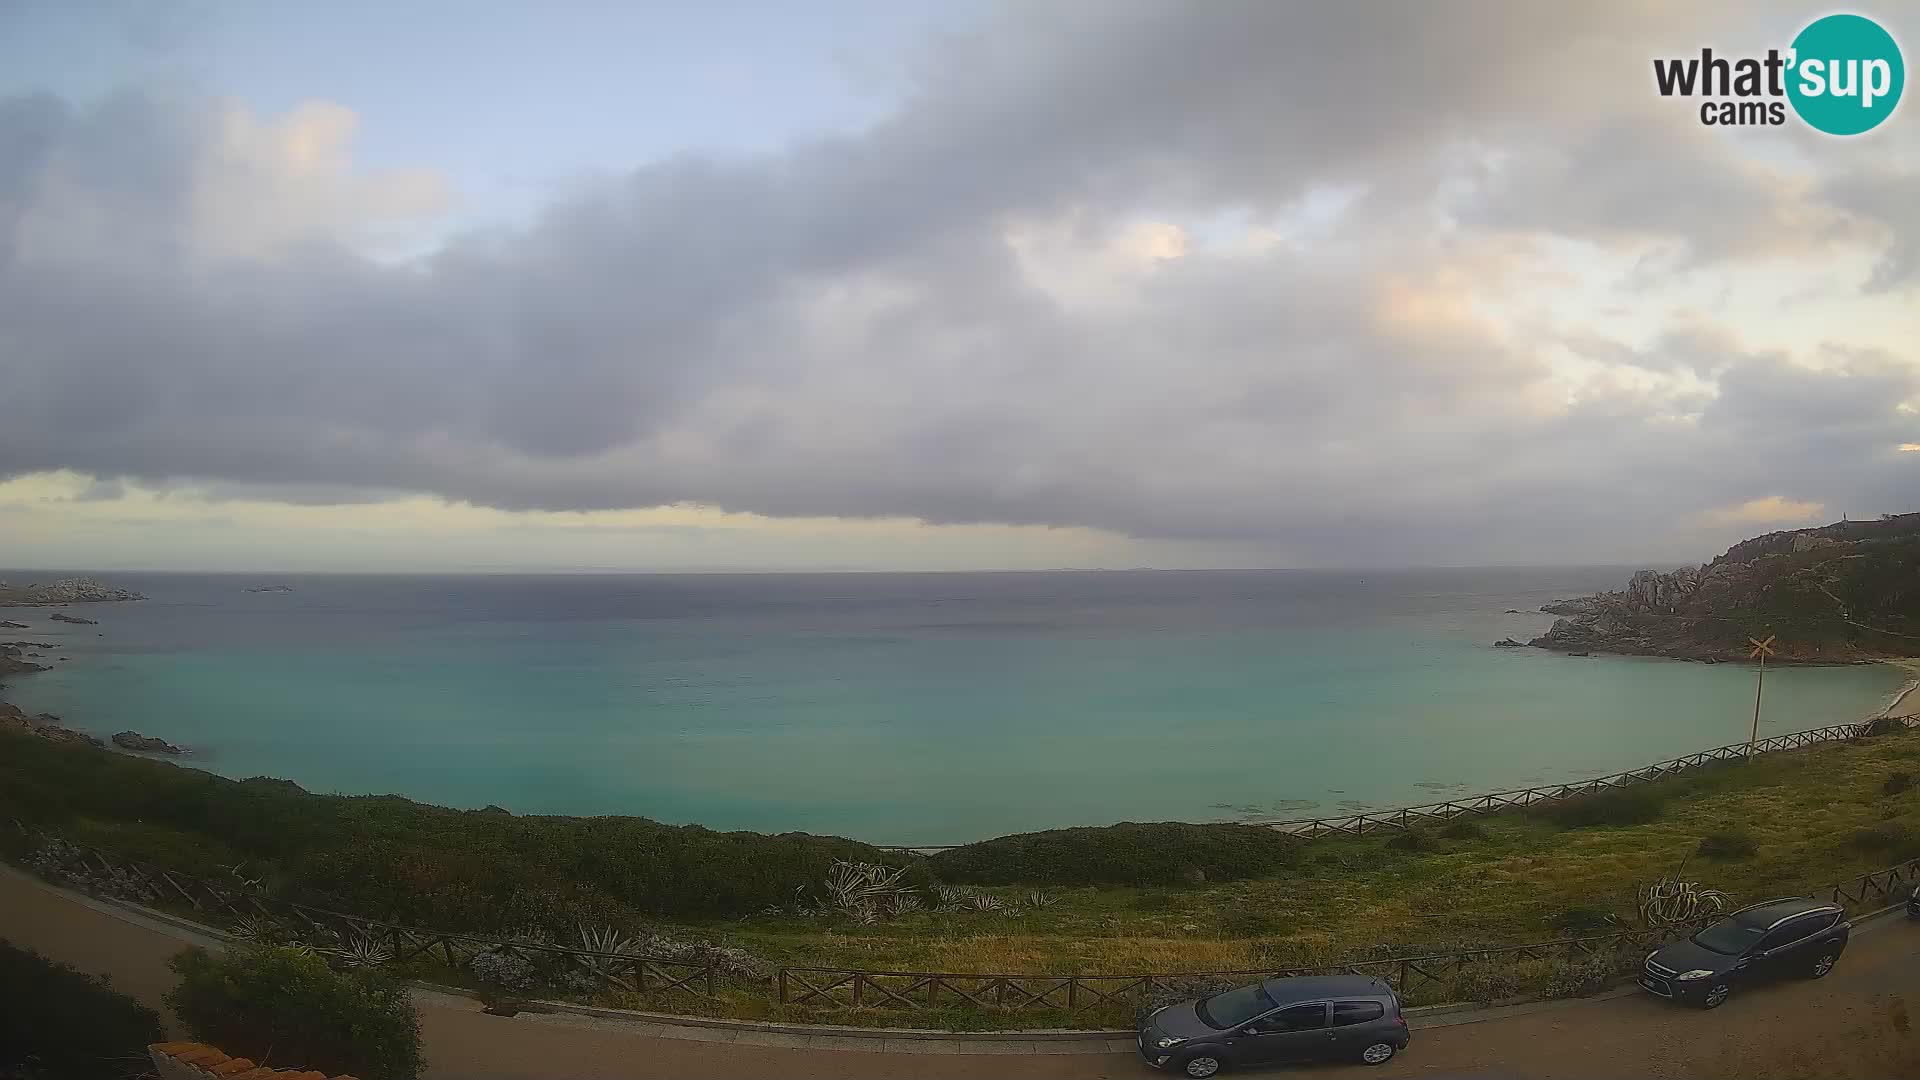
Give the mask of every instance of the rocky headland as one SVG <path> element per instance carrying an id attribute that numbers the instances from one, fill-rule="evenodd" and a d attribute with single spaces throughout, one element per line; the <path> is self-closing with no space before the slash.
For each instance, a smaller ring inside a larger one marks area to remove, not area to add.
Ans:
<path id="1" fill-rule="evenodd" d="M 146 736 L 134 731 L 129 730 L 116 733 L 110 738 L 113 744 L 124 749 L 141 752 L 177 755 L 183 753 L 183 749 L 157 737 Z"/>
<path id="2" fill-rule="evenodd" d="M 60 725 L 57 718 L 48 713 L 30 717 L 16 706 L 0 701 L 0 733 L 22 734 L 31 735 L 60 744 L 104 748 L 105 744 L 96 738 Z"/>
<path id="3" fill-rule="evenodd" d="M 1542 612 L 1560 615 L 1550 630 L 1527 644 L 1562 652 L 1596 651 L 1714 661 L 1748 659 L 1750 638 L 1776 637 L 1772 662 L 1845 663 L 1920 656 L 1920 513 L 1767 534 L 1743 541 L 1709 563 L 1668 572 L 1640 570 L 1621 589 L 1543 605 Z"/>
<path id="4" fill-rule="evenodd" d="M 92 603 L 143 600 L 145 596 L 130 590 L 114 588 L 96 580 L 85 578 L 74 578 L 47 584 L 31 583 L 20 587 L 0 581 L 0 607 L 48 606 L 76 603 Z"/>
<path id="5" fill-rule="evenodd" d="M 26 658 L 28 648 L 52 648 L 47 643 L 27 642 L 0 642 L 0 676 L 28 673 L 47 670 L 45 666 L 33 663 Z"/>

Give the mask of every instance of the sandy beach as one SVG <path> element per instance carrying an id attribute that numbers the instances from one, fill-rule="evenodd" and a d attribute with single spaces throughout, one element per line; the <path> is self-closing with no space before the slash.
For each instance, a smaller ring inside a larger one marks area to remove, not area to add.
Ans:
<path id="1" fill-rule="evenodd" d="M 1881 715 L 1888 718 L 1920 716 L 1920 659 L 1909 659 L 1886 660 L 1891 665 L 1902 669 L 1908 674 L 1908 681 L 1902 691 Z"/>

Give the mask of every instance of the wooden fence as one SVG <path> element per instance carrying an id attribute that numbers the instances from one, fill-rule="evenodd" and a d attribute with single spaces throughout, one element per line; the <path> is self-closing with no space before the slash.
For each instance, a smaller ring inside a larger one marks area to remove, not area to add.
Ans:
<path id="1" fill-rule="evenodd" d="M 1915 858 L 1889 868 L 1871 873 L 1834 885 L 1827 893 L 1830 902 L 1840 905 L 1853 915 L 1904 902 L 1920 884 L 1920 858 Z"/>
<path id="2" fill-rule="evenodd" d="M 1452 991 L 1476 973 L 1507 971 L 1531 963 L 1568 967 L 1596 961 L 1588 977 L 1620 976 L 1637 969 L 1646 953 L 1717 918 L 1710 914 L 1669 929 L 1640 929 L 1536 943 L 1422 955 L 1364 958 L 1318 966 L 1198 972 L 1062 976 L 879 971 L 785 966 L 776 975 L 775 999 L 782 1005 L 876 1009 L 967 1005 L 1004 1010 L 1056 1010 L 1072 1014 L 1112 1004 L 1138 1006 L 1166 996 L 1190 996 L 1273 977 L 1338 974 L 1372 975 L 1385 981 L 1404 997 L 1430 990 Z M 1856 916 L 1903 902 L 1920 880 L 1920 857 L 1816 891 Z"/>
<path id="3" fill-rule="evenodd" d="M 1254 820 L 1236 824 L 1276 830 L 1304 839 L 1333 835 L 1357 836 L 1446 822 L 1459 817 L 1492 814 L 1542 803 L 1550 803 L 1648 782 L 1716 763 L 1742 761 L 1761 754 L 1851 740 L 1869 733 L 1875 721 L 1804 730 L 1747 743 L 1730 744 L 1606 776 L 1561 784 L 1511 790 L 1379 812 L 1361 812 L 1333 818 Z M 922 854 L 947 850 L 964 845 L 890 845 L 882 850 Z"/>
<path id="4" fill-rule="evenodd" d="M 782 967 L 777 974 L 776 999 L 780 1004 L 862 1008 L 972 1006 L 1005 1010 L 1057 1010 L 1071 1014 L 1113 1004 L 1137 1007 L 1160 998 L 1192 996 L 1268 978 L 1336 974 L 1373 975 L 1405 995 L 1433 987 L 1448 989 L 1476 970 L 1506 970 L 1531 961 L 1566 964 L 1603 957 L 1609 972 L 1628 970 L 1647 951 L 1671 939 L 1683 931 L 1632 931 L 1556 941 L 1444 953 L 1366 959 L 1316 966 L 1176 973 L 1056 976 L 870 971 L 804 967 Z"/>

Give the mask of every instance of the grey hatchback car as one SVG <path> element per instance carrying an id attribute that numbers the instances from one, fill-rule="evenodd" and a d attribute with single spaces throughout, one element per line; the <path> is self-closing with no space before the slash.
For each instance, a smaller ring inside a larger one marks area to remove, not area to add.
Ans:
<path id="1" fill-rule="evenodd" d="M 1245 1065 L 1335 1059 L 1382 1064 L 1408 1045 L 1410 1034 L 1396 994 L 1386 982 L 1366 975 L 1276 978 L 1209 997 L 1158 1009 L 1146 1016 L 1138 1035 L 1138 1049 L 1150 1066 L 1200 1080 L 1226 1069 Z"/>

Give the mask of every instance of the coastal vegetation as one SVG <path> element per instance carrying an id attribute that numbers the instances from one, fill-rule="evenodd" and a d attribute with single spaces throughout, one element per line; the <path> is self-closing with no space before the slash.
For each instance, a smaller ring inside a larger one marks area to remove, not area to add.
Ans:
<path id="1" fill-rule="evenodd" d="M 0 939 L 0 1076 L 29 1080 L 127 1080 L 151 1074 L 145 1048 L 164 1037 L 158 1015 L 126 995 L 115 992 L 106 980 L 64 965 Z"/>
<path id="2" fill-rule="evenodd" d="M 396 798 L 315 796 L 282 779 L 233 780 L 142 758 L 90 750 L 68 753 L 60 742 L 16 736 L 0 755 L 0 817 L 59 830 L 88 843 L 207 877 L 237 866 L 292 898 L 413 925 L 484 931 L 527 928 L 569 932 L 578 922 L 741 915 L 784 903 L 821 882 L 836 859 L 907 865 L 910 860 L 850 840 L 797 834 L 725 833 L 628 817 L 593 818 L 518 816 L 497 810 L 461 811 Z"/>
<path id="3" fill-rule="evenodd" d="M 405 985 L 385 972 L 373 969 L 336 970 L 314 952 L 294 947 L 253 945 L 232 948 L 216 956 L 198 948 L 185 950 L 169 963 L 180 979 L 165 1001 L 193 1037 L 229 1054 L 269 1066 L 296 1066 L 330 1075 L 341 1074 L 389 1080 L 414 1080 L 422 1068 L 421 1036 L 418 1018 Z"/>
<path id="4" fill-rule="evenodd" d="M 1249 826 L 1125 825 L 1004 837 L 922 859 L 831 837 L 717 833 L 629 818 L 552 818 L 445 809 L 391 797 L 320 797 L 279 780 L 230 781 L 167 763 L 26 737 L 0 737 L 0 815 L 118 854 L 216 879 L 236 873 L 284 897 L 409 924 L 575 945 L 597 926 L 658 951 L 726 949 L 726 983 L 717 1002 L 677 996 L 669 1006 L 761 1018 L 987 1026 L 1068 1019 L 977 1010 L 858 1012 L 773 1005 L 763 983 L 774 964 L 918 971 L 1081 974 L 1258 969 L 1549 940 L 1639 924 L 1643 884 L 1681 878 L 1740 900 L 1816 889 L 1920 854 L 1920 791 L 1892 779 L 1920 771 L 1920 734 L 1894 727 L 1884 735 L 1707 766 L 1633 788 L 1401 832 L 1301 840 Z M 1587 985 L 1593 975 L 1542 963 L 1537 971 L 1482 972 L 1487 984 Z M 604 1004 L 665 1008 L 646 995 L 597 993 Z M 28 840 L 2 829 L 14 861 L 29 860 Z M 455 972 L 421 969 L 418 976 L 449 981 Z"/>

